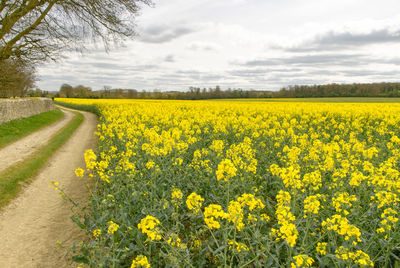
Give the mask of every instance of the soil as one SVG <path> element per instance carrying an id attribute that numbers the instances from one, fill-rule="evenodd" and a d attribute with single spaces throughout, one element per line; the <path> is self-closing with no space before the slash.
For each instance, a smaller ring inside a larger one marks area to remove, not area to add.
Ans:
<path id="1" fill-rule="evenodd" d="M 0 172 L 4 170 L 27 157 L 31 154 L 49 141 L 54 134 L 66 125 L 71 121 L 74 115 L 73 113 L 69 111 L 63 110 L 64 114 L 63 118 L 50 125 L 31 134 L 7 146 L 0 150 Z"/>
<path id="2" fill-rule="evenodd" d="M 49 187 L 52 181 L 58 181 L 62 189 L 75 201 L 82 205 L 87 203 L 88 193 L 84 179 L 75 177 L 74 170 L 79 167 L 84 168 L 85 166 L 83 155 L 85 150 L 95 146 L 94 130 L 96 130 L 97 120 L 96 116 L 90 113 L 83 112 L 85 120 L 66 143 L 56 152 L 33 180 L 0 214 L 0 267 L 77 267 L 71 261 L 71 256 L 67 254 L 67 249 L 71 248 L 74 241 L 82 241 L 85 237 L 84 232 L 69 218 L 72 214 L 70 203 L 63 200 L 53 186 Z M 66 113 L 66 118 L 70 117 L 71 113 L 65 109 L 61 109 Z"/>

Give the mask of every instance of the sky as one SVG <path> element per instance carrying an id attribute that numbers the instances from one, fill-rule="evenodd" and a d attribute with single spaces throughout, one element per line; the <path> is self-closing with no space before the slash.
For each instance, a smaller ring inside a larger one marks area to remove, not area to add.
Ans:
<path id="1" fill-rule="evenodd" d="M 197 0 L 155 0 L 153 7 L 143 7 L 136 21 L 138 35 L 134 39 L 126 41 L 123 46 L 115 47 L 106 52 L 101 45 L 84 53 L 65 53 L 62 61 L 45 63 L 38 68 L 38 85 L 42 90 L 57 91 L 63 83 L 88 86 L 95 90 L 99 90 L 105 86 L 149 91 L 156 90 L 167 91 L 174 90 L 185 91 L 191 86 L 205 88 L 219 86 L 223 89 L 234 88 L 261 90 L 276 90 L 291 85 L 303 85 L 340 83 L 400 82 L 400 1 L 395 0 Z"/>

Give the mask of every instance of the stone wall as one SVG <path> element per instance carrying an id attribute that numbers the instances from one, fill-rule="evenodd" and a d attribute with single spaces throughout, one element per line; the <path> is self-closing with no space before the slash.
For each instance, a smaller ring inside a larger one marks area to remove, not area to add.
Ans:
<path id="1" fill-rule="evenodd" d="M 0 99 L 0 124 L 6 122 L 16 119 L 25 118 L 37 114 L 52 110 L 55 108 L 51 99 L 45 98 L 28 98 L 26 99 Z"/>

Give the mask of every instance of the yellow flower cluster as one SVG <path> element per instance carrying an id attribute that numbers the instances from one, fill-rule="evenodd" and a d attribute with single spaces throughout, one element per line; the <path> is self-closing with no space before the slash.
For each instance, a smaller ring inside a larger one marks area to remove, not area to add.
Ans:
<path id="1" fill-rule="evenodd" d="M 374 264 L 371 260 L 368 254 L 367 254 L 361 250 L 357 250 L 355 253 L 350 251 L 349 249 L 342 246 L 339 247 L 339 248 L 335 250 L 336 257 L 343 260 L 348 261 L 355 261 L 353 262 L 362 266 L 369 266 L 373 268 Z"/>
<path id="2" fill-rule="evenodd" d="M 290 193 L 280 190 L 277 196 L 276 195 L 277 203 L 276 215 L 280 229 L 271 228 L 271 232 L 274 237 L 275 235 L 277 240 L 283 239 L 287 242 L 290 247 L 294 247 L 298 236 L 298 232 L 294 223 L 295 217 L 290 211 L 290 206 L 289 206 L 291 198 Z"/>
<path id="3" fill-rule="evenodd" d="M 228 208 L 228 213 L 227 213 L 225 218 L 227 218 L 229 222 L 231 222 L 234 224 L 238 231 L 241 231 L 245 225 L 244 225 L 243 221 L 244 215 L 242 205 L 240 202 L 236 201 L 230 201 Z"/>
<path id="4" fill-rule="evenodd" d="M 107 230 L 107 233 L 112 234 L 116 232 L 119 228 L 119 225 L 113 222 L 114 221 L 110 221 L 108 222 L 109 226 Z"/>
<path id="5" fill-rule="evenodd" d="M 327 253 L 326 249 L 327 245 L 327 243 L 325 242 L 319 242 L 317 243 L 316 252 L 321 255 L 326 255 Z"/>
<path id="6" fill-rule="evenodd" d="M 350 195 L 346 192 L 343 193 L 337 193 L 336 192 L 335 197 L 332 198 L 332 204 L 335 209 L 338 212 L 342 212 L 342 210 L 345 214 L 346 215 L 350 213 L 346 210 L 352 206 L 352 202 L 358 201 L 355 195 Z M 343 210 L 343 208 L 344 207 L 347 209 Z"/>
<path id="7" fill-rule="evenodd" d="M 386 191 L 379 191 L 377 194 L 370 199 L 375 200 L 378 205 L 378 208 L 381 208 L 385 206 L 396 205 L 399 203 L 400 199 L 397 193 Z"/>
<path id="8" fill-rule="evenodd" d="M 179 189 L 174 189 L 172 193 L 171 194 L 172 203 L 177 207 L 179 207 L 179 204 L 183 198 L 183 194 L 181 190 Z"/>
<path id="9" fill-rule="evenodd" d="M 321 205 L 319 199 L 322 197 L 321 194 L 316 194 L 318 195 L 311 195 L 307 197 L 306 198 L 304 201 L 304 211 L 305 213 L 304 218 L 311 214 L 318 214 Z"/>
<path id="10" fill-rule="evenodd" d="M 204 219 L 207 226 L 211 229 L 218 229 L 221 227 L 220 223 L 217 219 L 225 219 L 229 222 L 233 223 L 238 231 L 241 231 L 245 226 L 243 221 L 245 216 L 244 209 L 247 206 L 251 212 L 256 209 L 263 209 L 265 206 L 260 199 L 256 198 L 251 194 L 244 193 L 235 200 L 230 200 L 227 212 L 224 211 L 221 205 L 216 204 L 212 204 L 206 207 L 204 211 Z M 247 219 L 252 222 L 257 222 L 258 218 L 252 214 L 248 214 Z M 269 218 L 265 213 L 260 215 L 260 220 L 268 221 Z"/>
<path id="11" fill-rule="evenodd" d="M 249 251 L 249 248 L 243 243 L 238 242 L 236 241 L 230 240 L 229 242 L 228 240 L 229 249 L 231 250 L 235 249 L 238 253 L 241 253 L 243 251 Z"/>
<path id="12" fill-rule="evenodd" d="M 180 247 L 181 245 L 181 239 L 175 235 L 172 235 L 174 236 L 168 238 L 167 243 L 172 246 L 175 247 Z"/>
<path id="13" fill-rule="evenodd" d="M 298 267 L 321 266 L 371 266 L 373 259 L 379 267 L 394 266 L 392 259 L 384 258 L 395 251 L 400 242 L 398 213 L 400 202 L 400 104 L 358 103 L 311 103 L 274 100 L 207 101 L 107 100 L 64 99 L 64 101 L 81 105 L 95 105 L 101 114 L 96 133 L 99 142 L 96 151 L 89 150 L 85 152 L 86 169 L 76 169 L 76 175 L 94 178 L 97 187 L 89 219 L 92 244 L 87 244 L 91 255 L 102 260 L 89 260 L 97 264 L 114 262 L 113 256 L 122 256 L 119 265 L 123 266 L 132 261 L 132 257 L 148 251 L 145 245 L 154 240 L 151 250 L 152 262 L 168 266 L 244 266 L 265 267 L 294 266 Z M 101 231 L 112 234 L 119 230 L 118 224 L 109 222 L 100 215 L 113 215 L 112 219 L 128 230 L 123 236 L 112 236 L 116 240 L 101 239 Z M 147 235 L 147 243 L 138 240 L 141 232 Z M 103 258 L 101 249 L 105 247 L 111 249 Z M 132 242 L 137 246 L 132 253 L 120 253 L 130 251 Z M 132 220 L 142 219 L 136 229 Z M 183 245 L 191 245 L 185 250 Z"/>
<path id="14" fill-rule="evenodd" d="M 83 169 L 79 168 L 78 167 L 75 171 L 76 176 L 79 177 L 83 177 L 84 176 L 84 172 L 85 172 Z"/>
<path id="15" fill-rule="evenodd" d="M 199 195 L 194 192 L 187 197 L 186 204 L 189 210 L 193 210 L 195 213 L 199 212 L 199 211 L 201 207 L 203 202 L 204 202 L 204 198 L 203 198 Z"/>
<path id="16" fill-rule="evenodd" d="M 256 198 L 255 198 L 253 194 L 244 193 L 239 197 L 237 199 L 238 202 L 240 203 L 241 207 L 248 206 L 250 211 L 252 211 L 255 209 L 263 209 L 265 206 L 260 199 Z"/>
<path id="17" fill-rule="evenodd" d="M 207 225 L 210 229 L 218 229 L 221 227 L 220 222 L 216 221 L 220 218 L 223 219 L 226 219 L 229 215 L 223 211 L 222 207 L 220 205 L 214 204 L 212 204 L 204 208 L 204 220 Z"/>
<path id="18" fill-rule="evenodd" d="M 302 254 L 303 255 L 298 255 L 293 257 L 293 258 L 295 262 L 293 263 L 291 263 L 291 268 L 309 267 L 311 267 L 314 262 L 314 259 L 306 255 Z"/>
<path id="19" fill-rule="evenodd" d="M 85 161 L 87 169 L 92 170 L 96 167 L 96 163 L 97 157 L 93 150 L 89 149 L 85 151 L 84 156 Z"/>
<path id="20" fill-rule="evenodd" d="M 142 230 L 142 233 L 146 234 L 150 240 L 150 241 L 157 240 L 161 240 L 160 230 L 157 227 L 160 223 L 158 219 L 152 216 L 148 215 L 146 217 L 142 219 L 138 225 L 138 228 Z"/>
<path id="21" fill-rule="evenodd" d="M 212 150 L 218 153 L 219 154 L 221 154 L 224 148 L 224 141 L 222 140 L 213 140 L 212 144 L 208 147 Z"/>
<path id="22" fill-rule="evenodd" d="M 257 170 L 258 161 L 255 157 L 255 152 L 251 146 L 251 138 L 245 137 L 242 143 L 232 145 L 227 151 L 226 154 L 227 158 L 231 160 L 231 162 L 235 168 L 243 173 L 248 172 L 255 174 Z M 218 180 L 218 175 L 217 178 Z"/>
<path id="23" fill-rule="evenodd" d="M 103 232 L 99 229 L 95 229 L 95 231 L 94 229 L 92 233 L 93 235 L 93 236 L 98 238 L 98 236 L 99 238 L 102 233 Z"/>
<path id="24" fill-rule="evenodd" d="M 217 180 L 222 180 L 227 181 L 232 178 L 236 176 L 237 169 L 230 159 L 224 159 L 218 166 L 218 168 L 216 172 L 217 178 Z"/>
<path id="25" fill-rule="evenodd" d="M 138 268 L 140 267 L 145 268 L 149 268 L 151 267 L 146 256 L 140 255 L 139 255 L 132 261 L 131 268 Z"/>
<path id="26" fill-rule="evenodd" d="M 344 217 L 338 214 L 336 214 L 332 216 L 333 217 L 327 219 L 321 223 L 322 227 L 326 228 L 328 230 L 333 230 L 340 235 L 344 236 L 346 240 L 353 239 L 353 244 L 356 246 L 357 242 L 361 242 L 360 238 L 361 234 L 360 229 L 355 226 L 350 224 L 348 220 Z"/>
<path id="27" fill-rule="evenodd" d="M 388 232 L 392 231 L 392 228 L 397 225 L 395 224 L 400 221 L 399 220 L 396 216 L 398 213 L 398 212 L 390 208 L 388 208 L 384 210 L 385 211 L 381 214 L 381 218 L 382 220 L 380 222 L 381 227 L 377 229 L 377 232 L 380 233 Z M 387 236 L 385 236 L 385 239 L 387 239 Z"/>

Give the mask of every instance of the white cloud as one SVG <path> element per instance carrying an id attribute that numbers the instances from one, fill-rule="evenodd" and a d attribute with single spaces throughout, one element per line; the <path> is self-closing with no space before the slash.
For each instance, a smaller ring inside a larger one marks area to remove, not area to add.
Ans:
<path id="1" fill-rule="evenodd" d="M 127 41 L 124 47 L 115 48 L 108 54 L 100 49 L 96 49 L 85 55 L 71 53 L 66 54 L 69 58 L 59 63 L 49 63 L 38 68 L 41 79 L 37 84 L 45 90 L 57 90 L 62 83 L 83 84 L 99 90 L 104 84 L 122 88 L 177 90 L 184 90 L 191 86 L 209 87 L 218 84 L 224 88 L 229 87 L 263 89 L 278 89 L 283 86 L 300 83 L 341 83 L 394 81 L 400 71 L 400 17 L 397 13 L 400 8 L 400 2 L 393 0 L 286 0 L 276 1 L 254 0 L 155 0 L 155 8 L 144 8 L 137 20 L 139 37 L 132 41 Z"/>

